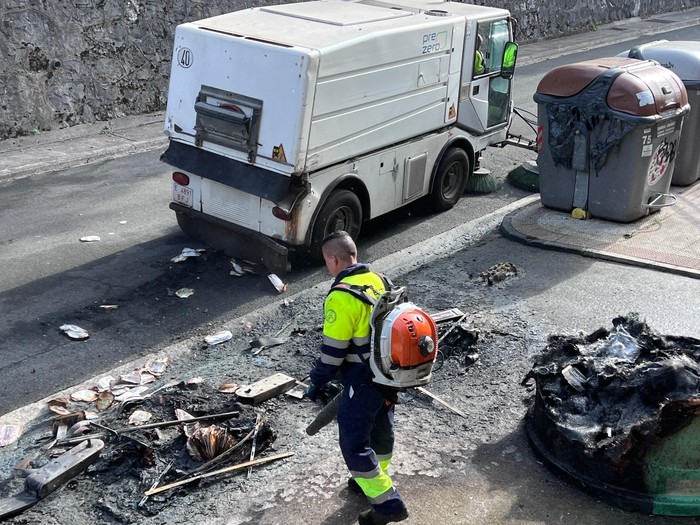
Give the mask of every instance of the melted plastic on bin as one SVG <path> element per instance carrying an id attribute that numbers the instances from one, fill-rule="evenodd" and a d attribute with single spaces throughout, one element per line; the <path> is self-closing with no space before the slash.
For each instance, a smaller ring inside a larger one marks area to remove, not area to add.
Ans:
<path id="1" fill-rule="evenodd" d="M 693 423 L 700 400 L 700 340 L 687 337 L 658 335 L 634 314 L 613 319 L 613 331 L 602 328 L 587 336 L 571 337 L 556 335 L 550 336 L 548 346 L 537 359 L 523 383 L 534 378 L 536 385 L 535 401 L 528 413 L 526 428 L 532 444 L 548 463 L 561 473 L 580 481 L 586 488 L 600 495 L 613 495 L 614 503 L 624 506 L 623 501 L 634 502 L 634 510 L 651 511 L 651 507 L 640 507 L 642 501 L 651 501 L 656 494 L 649 481 L 650 451 L 664 444 L 664 440 Z M 689 455 L 686 467 L 700 472 L 700 465 L 693 465 Z"/>

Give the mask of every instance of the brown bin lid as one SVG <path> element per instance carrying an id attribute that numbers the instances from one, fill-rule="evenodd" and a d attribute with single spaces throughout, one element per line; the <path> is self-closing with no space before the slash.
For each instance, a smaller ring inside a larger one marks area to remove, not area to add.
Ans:
<path id="1" fill-rule="evenodd" d="M 621 69 L 625 71 L 615 79 L 608 92 L 606 102 L 611 109 L 638 116 L 651 116 L 687 105 L 687 93 L 682 81 L 674 73 L 653 61 L 614 57 L 610 57 L 576 63 L 555 68 L 544 76 L 538 86 L 537 93 L 559 97 L 571 97 L 581 92 L 599 76 L 612 69 Z"/>

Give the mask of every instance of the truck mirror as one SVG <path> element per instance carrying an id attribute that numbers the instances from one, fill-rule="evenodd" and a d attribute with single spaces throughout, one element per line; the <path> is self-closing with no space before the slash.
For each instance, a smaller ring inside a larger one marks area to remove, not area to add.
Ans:
<path id="1" fill-rule="evenodd" d="M 515 42 L 507 42 L 504 48 L 502 63 L 501 73 L 501 77 L 508 79 L 512 79 L 514 74 L 517 56 L 518 46 Z"/>

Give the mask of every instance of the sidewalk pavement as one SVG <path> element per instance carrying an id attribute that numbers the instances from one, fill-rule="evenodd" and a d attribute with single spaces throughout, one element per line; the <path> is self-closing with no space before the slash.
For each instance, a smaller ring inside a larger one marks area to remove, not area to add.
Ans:
<path id="1" fill-rule="evenodd" d="M 678 199 L 675 205 L 627 224 L 615 223 L 598 219 L 580 220 L 572 218 L 570 213 L 546 208 L 538 201 L 532 202 L 506 215 L 501 225 L 501 232 L 509 238 L 537 247 L 576 253 L 586 256 L 670 272 L 700 279 L 700 180 L 687 188 L 672 187 L 672 192 Z"/>
<path id="2" fill-rule="evenodd" d="M 540 247 L 576 252 L 584 255 L 649 267 L 700 278 L 700 181 L 687 189 L 674 188 L 679 200 L 676 205 L 629 224 L 617 224 L 599 220 L 577 221 L 567 213 L 545 208 L 538 202 L 523 200 L 526 205 L 506 216 L 502 225 L 502 232 L 511 238 Z M 163 133 L 163 112 L 121 118 L 0 141 L 0 181 L 55 172 L 82 165 L 167 147 L 167 139 Z M 520 46 L 519 62 L 521 66 L 539 62 L 573 51 L 583 51 L 632 39 L 700 24 L 700 6 L 685 11 L 660 14 L 646 19 L 634 18 L 599 27 L 596 31 Z"/>

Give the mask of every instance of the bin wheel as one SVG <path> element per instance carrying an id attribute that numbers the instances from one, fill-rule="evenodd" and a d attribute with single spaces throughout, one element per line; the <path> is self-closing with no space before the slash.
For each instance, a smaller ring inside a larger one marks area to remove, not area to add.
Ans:
<path id="1" fill-rule="evenodd" d="M 313 227 L 311 250 L 312 256 L 318 259 L 322 258 L 321 245 L 324 238 L 331 233 L 340 230 L 345 230 L 355 241 L 359 235 L 362 223 L 362 207 L 359 199 L 356 194 L 349 190 L 341 189 L 333 191 L 321 208 Z"/>
<path id="2" fill-rule="evenodd" d="M 458 201 L 464 192 L 470 175 L 470 164 L 469 159 L 464 150 L 457 148 L 452 148 L 448 150 L 440 161 L 433 183 L 433 189 L 430 195 L 430 200 L 433 208 L 438 211 L 445 211 L 451 209 Z"/>

